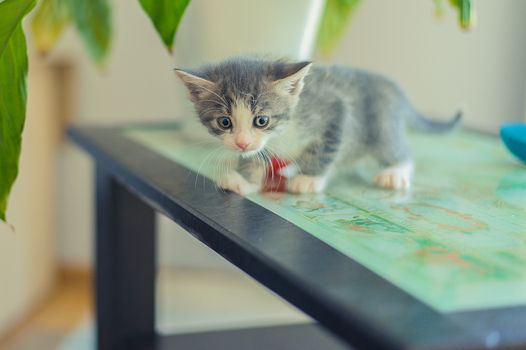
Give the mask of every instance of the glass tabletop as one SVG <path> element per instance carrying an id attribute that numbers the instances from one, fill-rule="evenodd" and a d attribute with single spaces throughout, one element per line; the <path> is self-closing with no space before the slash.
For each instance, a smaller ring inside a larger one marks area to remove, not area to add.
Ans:
<path id="1" fill-rule="evenodd" d="M 410 139 L 415 155 L 416 166 L 414 183 L 411 191 L 390 191 L 374 187 L 371 180 L 376 166 L 366 160 L 336 175 L 324 195 L 296 195 L 284 193 L 263 193 L 248 195 L 248 199 L 282 217 L 336 249 L 437 310 L 449 312 L 526 304 L 526 167 L 513 159 L 505 150 L 497 138 L 467 131 L 459 131 L 446 135 L 411 134 Z M 221 146 L 210 137 L 195 134 L 193 127 L 169 124 L 149 127 L 142 126 L 126 128 L 124 132 L 127 137 L 203 176 L 214 179 L 225 169 Z M 194 190 L 206 190 L 200 177 L 195 175 Z"/>

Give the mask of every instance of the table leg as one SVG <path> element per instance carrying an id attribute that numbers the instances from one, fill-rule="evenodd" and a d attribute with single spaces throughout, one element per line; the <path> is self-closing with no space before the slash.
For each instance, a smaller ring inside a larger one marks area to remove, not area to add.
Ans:
<path id="1" fill-rule="evenodd" d="M 97 350 L 112 350 L 126 348 L 126 343 L 136 337 L 155 336 L 155 274 L 156 268 L 155 245 L 156 239 L 154 210 L 143 201 L 124 187 L 109 173 L 100 166 L 96 171 L 96 194 L 95 283 Z"/>

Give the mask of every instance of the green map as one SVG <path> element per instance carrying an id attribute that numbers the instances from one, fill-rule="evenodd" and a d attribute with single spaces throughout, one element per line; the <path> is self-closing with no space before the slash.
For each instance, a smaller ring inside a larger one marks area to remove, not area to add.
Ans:
<path id="1" fill-rule="evenodd" d="M 416 167 L 414 184 L 410 191 L 391 191 L 374 187 L 371 180 L 375 170 L 373 163 L 365 161 L 338 175 L 330 184 L 325 195 L 297 195 L 282 193 L 265 193 L 251 195 L 247 198 L 293 223 L 439 311 L 454 311 L 526 304 L 526 167 L 508 154 L 497 138 L 466 131 L 458 131 L 447 135 L 410 134 L 410 139 L 415 155 Z M 182 165 L 210 178 L 216 178 L 218 166 L 212 159 L 221 152 L 217 144 L 191 134 L 194 128 L 182 128 L 169 125 L 162 127 L 132 127 L 125 131 L 127 136 Z M 195 183 L 197 191 L 203 182 L 196 177 Z"/>

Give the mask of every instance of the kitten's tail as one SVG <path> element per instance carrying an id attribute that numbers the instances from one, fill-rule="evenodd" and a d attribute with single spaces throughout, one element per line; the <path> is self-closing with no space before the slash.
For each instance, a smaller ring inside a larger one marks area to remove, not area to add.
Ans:
<path id="1" fill-rule="evenodd" d="M 422 114 L 416 111 L 410 114 L 411 115 L 408 119 L 411 127 L 417 130 L 432 133 L 442 133 L 447 132 L 453 129 L 459 125 L 461 121 L 463 113 L 460 109 L 450 120 L 445 122 L 437 121 L 429 119 Z"/>

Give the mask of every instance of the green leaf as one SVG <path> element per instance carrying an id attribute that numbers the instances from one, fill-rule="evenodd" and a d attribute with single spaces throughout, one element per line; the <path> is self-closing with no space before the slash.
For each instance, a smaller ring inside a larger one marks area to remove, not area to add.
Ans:
<path id="1" fill-rule="evenodd" d="M 24 34 L 20 23 L 24 17 L 35 5 L 35 0 L 6 0 L 0 3 L 0 219 L 5 221 L 6 217 L 7 202 L 10 191 L 18 173 L 18 164 L 21 148 L 21 136 L 24 126 L 27 94 L 26 89 L 26 79 L 28 67 L 26 43 Z"/>
<path id="2" fill-rule="evenodd" d="M 475 21 L 475 17 L 473 0 L 449 0 L 450 4 L 456 8 L 458 12 L 459 16 L 459 23 L 462 29 L 469 29 L 473 27 Z"/>
<path id="3" fill-rule="evenodd" d="M 140 3 L 144 10 L 148 15 L 150 19 L 168 50 L 172 51 L 175 35 L 178 27 L 190 0 L 139 0 Z"/>
<path id="4" fill-rule="evenodd" d="M 89 54 L 94 61 L 99 64 L 103 63 L 109 50 L 112 30 L 111 25 L 111 10 L 107 0 L 67 0 L 70 13 L 74 23 L 87 49 Z"/>
<path id="5" fill-rule="evenodd" d="M 63 32 L 71 22 L 71 18 L 68 6 L 65 0 L 41 0 L 35 15 L 32 17 L 31 28 L 31 32 L 35 46 L 40 52 L 44 54 L 51 50 Z"/>
<path id="6" fill-rule="evenodd" d="M 361 0 L 327 0 L 318 31 L 317 40 L 317 47 L 320 52 L 326 54 L 331 52 L 343 35 L 352 14 Z"/>
<path id="7" fill-rule="evenodd" d="M 5 0 L 0 2 L 0 57 L 2 54 L 3 50 L 5 50 L 9 41 L 15 30 L 23 18 L 34 6 L 36 0 Z"/>

